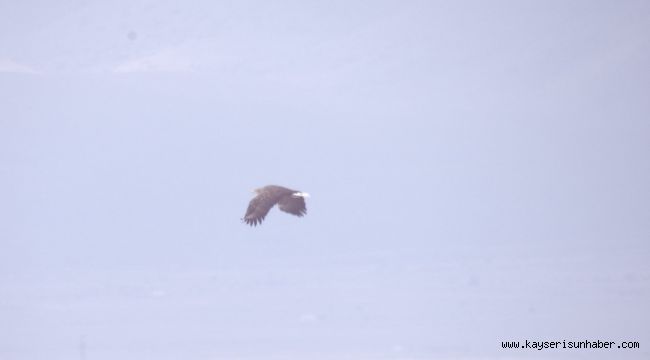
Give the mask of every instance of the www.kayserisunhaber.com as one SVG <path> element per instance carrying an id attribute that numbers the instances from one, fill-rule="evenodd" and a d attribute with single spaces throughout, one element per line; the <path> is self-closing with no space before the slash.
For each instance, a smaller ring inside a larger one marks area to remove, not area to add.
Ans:
<path id="1" fill-rule="evenodd" d="M 569 341 L 565 340 L 557 341 L 536 341 L 527 340 L 523 341 L 502 341 L 501 345 L 503 349 L 528 349 L 535 350 L 558 349 L 640 349 L 640 343 L 636 341 L 625 341 L 621 342 L 596 340 L 592 341 L 588 340 L 580 341 Z"/>

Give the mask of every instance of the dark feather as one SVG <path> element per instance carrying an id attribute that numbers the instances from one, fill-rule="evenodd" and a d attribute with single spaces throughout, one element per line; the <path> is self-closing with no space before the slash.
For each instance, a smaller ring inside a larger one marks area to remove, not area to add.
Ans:
<path id="1" fill-rule="evenodd" d="M 301 217 L 306 214 L 306 206 L 304 198 L 300 196 L 292 196 L 299 191 L 273 185 L 270 185 L 257 190 L 258 195 L 251 200 L 249 204 L 245 215 L 242 220 L 248 225 L 255 226 L 262 223 L 265 218 L 272 207 L 277 204 L 282 211 Z"/>
<path id="2" fill-rule="evenodd" d="M 306 206 L 304 198 L 299 196 L 294 196 L 290 195 L 282 197 L 279 201 L 278 204 L 279 209 L 285 212 L 301 217 L 306 214 Z"/>

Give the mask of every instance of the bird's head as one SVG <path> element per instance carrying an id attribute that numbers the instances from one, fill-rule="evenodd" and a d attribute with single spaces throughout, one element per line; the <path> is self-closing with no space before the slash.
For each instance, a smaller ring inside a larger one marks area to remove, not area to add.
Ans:
<path id="1" fill-rule="evenodd" d="M 293 197 L 301 197 L 306 198 L 310 197 L 310 194 L 309 194 L 305 192 L 297 192 L 292 194 Z"/>

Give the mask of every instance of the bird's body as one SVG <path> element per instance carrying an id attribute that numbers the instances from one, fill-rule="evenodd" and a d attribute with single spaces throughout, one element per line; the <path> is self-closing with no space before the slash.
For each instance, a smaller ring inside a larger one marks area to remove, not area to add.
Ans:
<path id="1" fill-rule="evenodd" d="M 256 196 L 250 202 L 243 220 L 247 225 L 256 226 L 262 222 L 272 207 L 277 204 L 280 210 L 291 214 L 300 217 L 304 216 L 307 212 L 304 198 L 309 196 L 309 194 L 275 185 L 269 185 L 255 190 Z"/>

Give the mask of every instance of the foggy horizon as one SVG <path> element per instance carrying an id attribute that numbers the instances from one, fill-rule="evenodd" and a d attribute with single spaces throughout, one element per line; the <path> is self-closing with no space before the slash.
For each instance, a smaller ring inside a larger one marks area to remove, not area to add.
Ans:
<path id="1" fill-rule="evenodd" d="M 66 0 L 54 3 L 34 1 L 0 3 L 0 52 L 0 358 L 9 360 L 262 359 L 642 359 L 650 357 L 650 161 L 650 71 L 650 4 L 636 1 L 496 2 L 407 1 L 264 2 L 143 0 L 107 2 Z M 309 193 L 306 216 L 300 218 L 272 209 L 262 224 L 252 228 L 241 222 L 254 189 L 273 183 Z M 637 341 L 637 349 L 504 349 L 501 342 L 524 341 Z"/>

